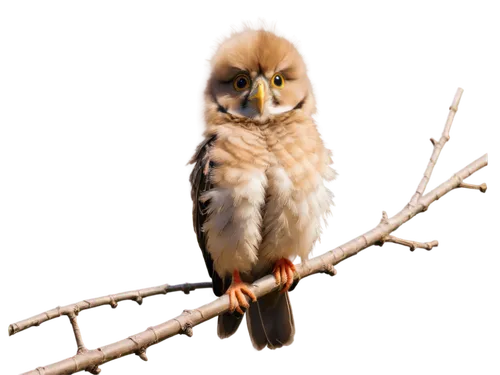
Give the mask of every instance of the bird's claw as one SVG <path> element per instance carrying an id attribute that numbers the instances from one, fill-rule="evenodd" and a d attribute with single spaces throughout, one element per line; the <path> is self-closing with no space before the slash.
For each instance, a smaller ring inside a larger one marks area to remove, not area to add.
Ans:
<path id="1" fill-rule="evenodd" d="M 282 258 L 275 263 L 273 270 L 273 274 L 276 279 L 276 284 L 281 286 L 281 292 L 285 292 L 289 290 L 292 285 L 294 278 L 294 273 L 296 269 L 294 264 L 288 259 Z"/>
<path id="2" fill-rule="evenodd" d="M 250 306 L 245 296 L 245 294 L 250 297 L 254 303 L 257 299 L 255 295 L 250 288 L 248 284 L 241 282 L 231 284 L 226 293 L 229 297 L 229 310 L 231 313 L 235 311 L 243 315 L 244 313 L 242 306 L 245 310 Z"/>

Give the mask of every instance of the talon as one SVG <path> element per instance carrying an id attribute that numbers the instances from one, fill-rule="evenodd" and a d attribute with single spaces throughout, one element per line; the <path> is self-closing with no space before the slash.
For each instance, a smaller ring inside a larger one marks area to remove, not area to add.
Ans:
<path id="1" fill-rule="evenodd" d="M 287 268 L 285 267 L 281 267 L 281 281 L 284 285 L 285 284 L 288 282 L 288 275 Z"/>
<path id="2" fill-rule="evenodd" d="M 294 273 L 296 269 L 293 263 L 289 259 L 283 258 L 276 262 L 273 269 L 273 273 L 276 279 L 276 284 L 281 286 L 281 292 L 283 293 L 288 291 L 293 283 Z"/>
<path id="3" fill-rule="evenodd" d="M 274 271 L 273 269 L 273 271 L 276 281 L 276 285 L 281 285 L 281 274 L 279 268 L 277 270 L 276 267 Z"/>
<path id="4" fill-rule="evenodd" d="M 245 310 L 249 307 L 249 303 L 245 297 L 245 295 L 249 296 L 254 303 L 257 299 L 255 295 L 251 290 L 247 284 L 242 282 L 240 278 L 239 274 L 236 270 L 233 274 L 233 281 L 226 293 L 229 297 L 229 310 L 232 314 L 235 311 L 243 315 L 244 313 L 242 306 Z"/>
<path id="5" fill-rule="evenodd" d="M 249 306 L 249 305 L 241 290 L 237 290 L 236 292 L 236 296 L 240 306 L 244 307 L 246 310 Z"/>
<path id="6" fill-rule="evenodd" d="M 246 294 L 251 298 L 252 302 L 256 302 L 257 300 L 257 298 L 250 288 L 249 288 L 247 284 L 243 284 L 242 287 L 242 289 L 244 292 Z"/>
<path id="7" fill-rule="evenodd" d="M 293 268 L 291 267 L 286 268 L 287 275 L 287 279 L 284 290 L 287 291 L 289 290 L 292 284 L 294 279 L 294 274 L 295 268 L 293 265 Z"/>
<path id="8" fill-rule="evenodd" d="M 229 310 L 231 313 L 234 312 L 237 306 L 237 304 L 235 300 L 235 295 L 234 290 L 229 290 L 226 292 L 229 296 Z"/>

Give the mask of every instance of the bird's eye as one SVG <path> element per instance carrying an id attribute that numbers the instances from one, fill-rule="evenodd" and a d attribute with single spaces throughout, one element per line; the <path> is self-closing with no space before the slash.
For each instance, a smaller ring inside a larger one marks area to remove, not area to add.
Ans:
<path id="1" fill-rule="evenodd" d="M 250 80 L 249 79 L 246 75 L 242 74 L 238 74 L 233 81 L 233 85 L 236 91 L 242 91 L 248 88 L 250 84 Z"/>
<path id="2" fill-rule="evenodd" d="M 276 73 L 272 78 L 271 82 L 274 87 L 281 88 L 283 87 L 285 82 L 284 78 L 280 73 Z"/>

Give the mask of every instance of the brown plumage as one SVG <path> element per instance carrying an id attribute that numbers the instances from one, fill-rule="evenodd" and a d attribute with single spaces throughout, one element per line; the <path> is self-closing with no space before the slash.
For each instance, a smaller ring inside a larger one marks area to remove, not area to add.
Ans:
<path id="1" fill-rule="evenodd" d="M 315 101 L 303 60 L 293 45 L 285 39 L 265 30 L 247 30 L 233 35 L 221 44 L 212 60 L 212 70 L 205 93 L 205 139 L 199 146 L 191 161 L 196 164 L 191 175 L 193 207 L 193 222 L 216 295 L 229 294 L 231 312 L 219 316 L 218 333 L 221 338 L 228 337 L 236 331 L 246 308 L 248 329 L 254 346 L 259 350 L 266 346 L 275 348 L 290 344 L 293 340 L 295 329 L 288 293 L 293 277 L 294 265 L 290 262 L 297 256 L 306 259 L 320 235 L 322 223 L 332 204 L 332 195 L 323 182 L 335 178 L 330 151 L 325 148 L 311 115 L 315 112 Z M 256 298 L 245 284 L 272 272 L 277 278 L 282 290 L 264 297 L 249 306 L 244 295 Z"/>

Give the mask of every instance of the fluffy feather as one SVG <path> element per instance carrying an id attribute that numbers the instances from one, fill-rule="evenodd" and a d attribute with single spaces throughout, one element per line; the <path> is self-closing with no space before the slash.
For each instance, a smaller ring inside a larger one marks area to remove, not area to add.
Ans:
<path id="1" fill-rule="evenodd" d="M 192 161 L 196 163 L 191 179 L 195 230 L 214 284 L 218 283 L 218 293 L 225 292 L 233 270 L 239 271 L 244 281 L 250 282 L 270 272 L 275 262 L 283 258 L 294 259 L 297 255 L 306 260 L 320 234 L 322 224 L 332 205 L 332 195 L 323 182 L 335 178 L 330 151 L 325 147 L 311 116 L 315 110 L 315 101 L 303 59 L 293 45 L 283 38 L 265 30 L 247 30 L 233 35 L 221 44 L 212 60 L 212 70 L 205 93 L 206 140 L 200 145 Z M 255 347 L 261 349 L 266 346 L 275 348 L 292 342 L 295 330 L 288 294 L 274 293 L 251 305 L 246 322 Z M 230 336 L 238 327 L 242 317 L 224 314 L 219 317 L 218 333 L 221 338 Z M 253 106 L 251 92 L 256 92 L 257 85 L 261 85 L 263 106 Z M 248 86 L 240 90 L 235 84 L 235 78 L 242 75 L 246 77 Z M 284 85 L 278 87 L 270 81 L 278 72 L 284 79 Z"/>

